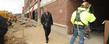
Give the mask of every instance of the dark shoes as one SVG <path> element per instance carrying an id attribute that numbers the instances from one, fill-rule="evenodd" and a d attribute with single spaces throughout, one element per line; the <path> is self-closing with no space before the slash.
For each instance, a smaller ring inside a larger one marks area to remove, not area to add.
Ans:
<path id="1" fill-rule="evenodd" d="M 47 44 L 49 40 L 49 37 L 46 41 Z"/>
<path id="2" fill-rule="evenodd" d="M 88 33 L 87 35 L 86 33 L 85 38 L 90 39 L 90 35 Z"/>

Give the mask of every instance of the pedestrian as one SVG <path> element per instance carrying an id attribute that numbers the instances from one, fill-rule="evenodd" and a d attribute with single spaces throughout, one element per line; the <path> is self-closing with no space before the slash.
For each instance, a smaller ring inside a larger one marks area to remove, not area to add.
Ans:
<path id="1" fill-rule="evenodd" d="M 47 11 L 47 9 L 43 10 L 43 13 L 41 17 L 41 23 L 43 26 L 45 32 L 46 43 L 48 43 L 49 40 L 49 37 L 48 37 L 51 31 L 51 25 L 53 25 L 53 20 L 51 14 L 49 11 Z M 44 9 L 44 8 L 43 8 Z"/>
<path id="2" fill-rule="evenodd" d="M 5 35 L 8 30 L 7 18 L 6 20 L 4 17 L 0 16 L 0 44 L 5 44 L 4 37 Z"/>
<path id="3" fill-rule="evenodd" d="M 74 11 L 71 18 L 71 22 L 73 25 L 73 36 L 71 37 L 70 44 L 74 44 L 75 40 L 77 37 L 78 35 L 79 37 L 79 44 L 84 44 L 84 40 L 85 32 L 85 28 L 89 26 L 89 23 L 91 23 L 95 21 L 96 20 L 95 16 L 91 13 L 89 11 L 90 4 L 87 2 L 83 2 L 80 7 L 76 8 L 78 9 Z"/>

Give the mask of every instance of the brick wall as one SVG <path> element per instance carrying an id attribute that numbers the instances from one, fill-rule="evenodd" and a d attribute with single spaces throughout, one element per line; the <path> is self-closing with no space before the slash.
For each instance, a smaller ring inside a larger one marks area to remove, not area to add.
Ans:
<path id="1" fill-rule="evenodd" d="M 67 0 L 66 3 L 66 13 L 67 11 L 66 18 L 66 23 L 68 27 L 67 26 L 68 32 L 70 35 L 72 31 L 72 24 L 70 20 L 73 12 L 80 4 L 80 2 L 76 0 Z"/>
<path id="2" fill-rule="evenodd" d="M 71 21 L 70 23 L 71 16 L 74 10 L 78 7 L 79 3 L 79 1 L 75 0 L 56 0 L 56 1 L 45 6 L 47 9 L 47 10 L 51 12 L 53 17 L 54 22 L 60 24 L 67 26 L 68 32 L 71 32 L 72 26 Z"/>
<path id="3" fill-rule="evenodd" d="M 65 6 L 63 3 L 66 1 L 62 0 L 58 0 L 54 2 L 47 5 L 46 6 L 47 10 L 51 12 L 52 14 L 53 20 L 54 22 L 59 24 L 66 25 L 65 16 L 65 8 L 64 10 Z"/>

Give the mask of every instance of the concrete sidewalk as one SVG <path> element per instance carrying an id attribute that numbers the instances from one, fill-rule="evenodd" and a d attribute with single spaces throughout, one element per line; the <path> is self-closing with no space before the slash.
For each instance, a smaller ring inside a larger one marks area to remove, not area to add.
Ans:
<path id="1" fill-rule="evenodd" d="M 85 39 L 85 40 L 84 44 L 104 44 L 104 35 L 103 34 L 105 33 L 101 32 L 102 33 L 98 32 L 91 32 L 90 34 L 90 38 L 89 39 Z M 79 40 L 79 37 L 77 37 L 75 41 L 75 44 L 78 44 Z M 70 41 L 72 35 L 70 35 L 69 38 Z"/>
<path id="2" fill-rule="evenodd" d="M 38 25 L 35 29 L 34 27 L 32 28 L 28 28 L 24 30 L 24 34 L 26 42 L 29 44 L 45 44 L 45 35 L 43 34 L 45 34 L 43 29 L 42 26 L 43 25 Z M 49 43 L 47 44 L 68 44 L 68 39 L 67 35 L 64 34 L 63 36 L 62 34 L 58 32 L 59 30 L 60 32 L 61 28 L 54 26 L 52 26 L 52 30 L 49 37 Z"/>
<path id="3" fill-rule="evenodd" d="M 15 32 L 10 34 L 15 36 L 13 37 L 19 38 L 18 42 L 19 41 L 24 42 L 26 43 L 24 44 L 46 44 L 45 41 L 46 43 L 45 39 L 45 35 L 42 25 L 40 23 L 36 24 L 37 26 L 36 27 L 32 26 L 33 27 L 29 26 L 31 27 L 25 27 L 25 25 L 19 25 L 22 23 L 17 22 L 16 24 L 15 22 L 13 29 L 12 27 L 12 31 Z M 49 43 L 48 44 L 69 44 L 69 42 L 71 37 L 72 36 L 67 34 L 67 30 L 65 28 L 54 25 L 53 24 L 49 38 Z M 85 42 L 85 44 L 103 44 L 103 39 L 104 41 L 103 37 L 103 33 L 98 33 L 94 32 L 92 33 L 91 34 L 91 38 L 90 39 L 86 39 Z M 78 38 L 75 42 L 75 44 L 78 44 L 79 39 Z M 23 44 L 25 43 L 19 43 L 19 44 Z M 13 43 L 13 44 L 17 44 L 17 43 Z M 18 39 L 13 39 L 16 40 Z M 11 31 L 10 29 L 9 31 Z"/>

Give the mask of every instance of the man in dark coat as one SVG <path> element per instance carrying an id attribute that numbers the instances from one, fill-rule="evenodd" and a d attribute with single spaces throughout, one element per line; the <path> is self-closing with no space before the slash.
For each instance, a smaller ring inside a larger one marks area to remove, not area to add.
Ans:
<path id="1" fill-rule="evenodd" d="M 8 30 L 7 18 L 6 20 L 4 17 L 0 16 L 0 44 L 4 44 L 4 37 L 5 35 Z"/>
<path id="2" fill-rule="evenodd" d="M 41 23 L 43 26 L 45 33 L 46 43 L 48 43 L 49 38 L 48 37 L 51 31 L 51 25 L 53 25 L 53 22 L 52 17 L 50 12 L 46 11 L 44 11 L 41 17 Z"/>

